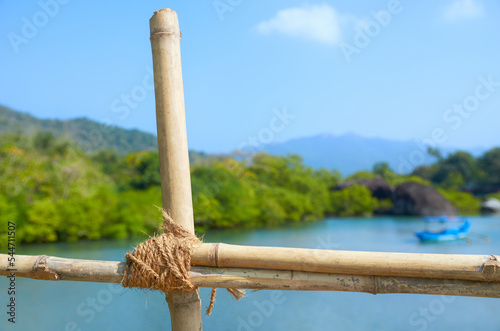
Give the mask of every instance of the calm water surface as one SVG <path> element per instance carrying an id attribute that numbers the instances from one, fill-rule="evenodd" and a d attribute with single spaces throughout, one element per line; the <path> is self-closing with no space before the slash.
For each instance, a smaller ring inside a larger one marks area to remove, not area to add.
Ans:
<path id="1" fill-rule="evenodd" d="M 247 297 L 237 302 L 224 291 L 219 289 L 213 314 L 203 318 L 205 330 L 427 330 L 499 330 L 500 299 L 393 294 L 374 295 L 361 293 L 327 292 L 247 291 Z M 0 283 L 2 313 L 0 323 L 1 330 L 170 330 L 168 307 L 161 293 L 136 290 L 125 290 L 115 284 L 103 284 L 68 282 L 51 282 L 17 278 L 17 313 L 15 326 L 7 322 L 6 308 L 8 283 L 3 276 Z M 472 217 L 472 231 L 470 240 L 436 244 L 420 244 L 412 232 L 421 229 L 421 220 L 408 218 L 328 219 L 320 222 L 290 226 L 285 228 L 246 231 L 215 231 L 207 233 L 204 238 L 204 242 L 224 242 L 233 244 L 350 250 L 460 254 L 500 254 L 500 218 Z M 18 254 L 42 254 L 72 258 L 111 260 L 123 260 L 124 254 L 136 244 L 137 240 L 53 244 L 18 247 Z M 201 289 L 200 293 L 204 306 L 208 305 L 210 289 Z"/>

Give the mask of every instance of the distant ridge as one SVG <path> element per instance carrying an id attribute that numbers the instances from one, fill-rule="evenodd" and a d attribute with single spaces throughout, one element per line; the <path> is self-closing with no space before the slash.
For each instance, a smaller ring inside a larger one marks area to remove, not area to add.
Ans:
<path id="1" fill-rule="evenodd" d="M 426 147 L 414 141 L 400 141 L 381 138 L 370 138 L 351 133 L 340 135 L 324 134 L 294 139 L 281 143 L 269 144 L 264 147 L 265 152 L 275 155 L 298 154 L 302 156 L 306 164 L 314 168 L 338 169 L 345 176 L 361 170 L 372 170 L 374 164 L 378 162 L 387 162 L 391 168 L 397 172 L 406 173 L 420 165 L 433 163 L 437 160 L 426 153 Z M 438 147 L 444 155 L 458 150 L 454 148 L 442 148 Z M 478 149 L 469 152 L 475 155 L 482 153 L 486 149 Z"/>
<path id="2" fill-rule="evenodd" d="M 427 148 L 414 141 L 400 141 L 381 138 L 370 138 L 351 133 L 341 135 L 325 134 L 293 139 L 285 142 L 265 145 L 262 151 L 275 155 L 298 154 L 304 159 L 306 165 L 316 168 L 338 169 L 345 176 L 361 170 L 371 170 L 376 162 L 387 162 L 395 172 L 409 172 L 418 165 L 432 163 L 437 161 L 425 152 Z M 114 126 L 110 126 L 85 118 L 79 118 L 68 120 L 61 120 L 39 119 L 27 113 L 17 111 L 5 106 L 0 106 L 0 133 L 21 133 L 29 135 L 33 135 L 41 131 L 51 131 L 55 136 L 66 138 L 77 142 L 84 152 L 90 152 L 103 148 L 110 148 L 123 155 L 144 150 L 157 149 L 157 139 L 155 135 L 134 129 L 130 130 Z M 210 155 L 190 151 L 191 162 L 197 163 L 205 159 L 222 158 L 231 154 Z M 468 152 L 477 157 L 487 149 L 478 148 Z M 454 148 L 439 148 L 444 155 L 459 150 Z M 415 156 L 421 156 L 421 162 L 412 162 Z"/>
<path id="3" fill-rule="evenodd" d="M 41 131 L 47 131 L 52 132 L 55 136 L 68 138 L 78 143 L 82 150 L 88 152 L 94 151 L 103 148 L 109 148 L 114 149 L 121 154 L 126 154 L 142 150 L 157 149 L 157 139 L 155 135 L 134 129 L 130 130 L 121 128 L 116 126 L 110 126 L 85 118 L 79 118 L 68 120 L 59 120 L 39 119 L 27 113 L 16 111 L 10 108 L 0 105 L 0 133 L 15 133 L 34 134 Z"/>

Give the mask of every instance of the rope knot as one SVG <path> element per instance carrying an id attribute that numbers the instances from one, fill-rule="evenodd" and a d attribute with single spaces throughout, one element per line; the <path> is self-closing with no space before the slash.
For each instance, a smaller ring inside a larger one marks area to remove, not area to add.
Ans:
<path id="1" fill-rule="evenodd" d="M 190 279 L 189 272 L 191 264 L 191 258 L 194 246 L 202 242 L 193 234 L 174 222 L 170 215 L 162 209 L 163 221 L 162 229 L 165 233 L 152 237 L 146 241 L 141 243 L 135 248 L 133 253 L 127 252 L 125 256 L 126 260 L 126 264 L 122 281 L 122 286 L 131 288 L 135 287 L 154 290 L 160 290 L 166 293 L 179 290 L 184 291 L 189 291 L 197 289 L 197 286 L 192 283 Z M 236 289 L 227 289 L 237 300 L 244 296 L 244 291 Z M 210 303 L 207 309 L 207 315 L 210 315 L 212 309 L 215 301 L 215 287 L 211 295 Z"/>

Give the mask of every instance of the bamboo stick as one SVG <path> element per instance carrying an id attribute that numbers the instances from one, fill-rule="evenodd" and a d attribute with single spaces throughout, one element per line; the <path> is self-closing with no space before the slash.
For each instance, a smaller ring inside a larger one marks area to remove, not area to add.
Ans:
<path id="1" fill-rule="evenodd" d="M 328 273 L 406 277 L 427 278 L 454 279 L 500 282 L 500 258 L 494 255 L 471 255 L 437 254 L 399 253 L 375 252 L 345 251 L 271 247 L 241 246 L 215 243 L 213 244 L 202 244 L 195 249 L 191 262 L 193 265 L 217 267 L 237 267 L 302 271 Z"/>
<path id="2" fill-rule="evenodd" d="M 44 280 L 88 281 L 95 282 L 120 283 L 124 272 L 125 262 L 108 261 L 73 259 L 54 257 L 43 255 L 36 256 L 22 255 L 14 255 L 15 261 L 15 270 L 9 269 L 9 263 L 8 259 L 10 256 L 6 254 L 0 254 L 0 275 L 8 275 L 14 271 L 16 277 L 21 277 Z"/>
<path id="3" fill-rule="evenodd" d="M 194 266 L 190 271 L 191 279 L 195 285 L 202 287 L 239 288 L 285 290 L 328 291 L 338 291 L 361 292 L 375 294 L 400 293 L 454 295 L 500 298 L 500 283 L 462 280 L 432 279 L 404 277 L 396 277 L 353 275 L 277 270 L 269 270 L 245 268 L 225 268 L 199 267 Z M 72 259 L 44 256 L 25 256 L 17 255 L 16 260 L 16 277 L 23 277 L 46 280 L 80 281 L 120 283 L 123 275 L 124 263 L 115 261 L 99 261 Z M 0 254 L 0 275 L 9 275 L 7 254 Z"/>
<path id="4" fill-rule="evenodd" d="M 238 246 L 219 244 L 248 251 L 246 256 L 233 255 L 232 258 L 219 259 L 219 264 L 214 260 L 217 252 L 210 249 L 217 245 L 209 244 L 202 244 L 194 253 L 192 260 L 193 264 L 211 267 L 235 267 L 244 268 L 304 271 L 322 273 L 351 274 L 370 276 L 382 276 L 471 280 L 489 282 L 500 282 L 498 275 L 500 264 L 494 255 L 456 255 L 367 252 L 333 251 L 315 250 L 294 248 Z M 266 258 L 262 263 L 258 260 L 252 262 L 251 257 L 256 254 L 265 254 Z M 95 269 L 101 269 L 100 265 L 96 264 Z M 1 258 L 6 258 L 6 254 L 0 254 Z M 285 257 L 284 261 L 280 256 L 285 253 Z M 57 262 L 56 258 L 52 258 L 53 263 Z M 28 265 L 34 265 L 31 260 Z M 26 261 L 26 257 L 22 257 L 23 261 Z M 314 265 L 315 261 L 320 265 Z"/>
<path id="5" fill-rule="evenodd" d="M 170 9 L 163 9 L 154 13 L 150 21 L 151 42 L 153 62 L 156 108 L 157 129 L 163 208 L 171 215 L 175 222 L 194 233 L 194 225 L 187 139 L 180 48 L 181 35 L 176 12 Z M 173 331 L 202 330 L 201 309 L 201 302 L 198 291 L 169 292 L 166 297 L 169 306 Z"/>
<path id="6" fill-rule="evenodd" d="M 270 247 L 237 246 L 221 244 L 203 244 L 195 250 L 191 263 L 201 266 L 216 267 L 235 267 L 253 269 L 266 269 L 303 271 L 321 273 L 352 274 L 368 276 L 383 276 L 444 279 L 479 281 L 486 282 L 500 282 L 499 272 L 500 268 L 500 263 L 495 255 L 455 255 L 433 254 L 395 253 L 334 251 Z M 35 261 L 29 260 L 23 255 L 21 262 L 15 262 L 19 270 L 27 270 L 32 273 L 31 267 Z M 101 265 L 99 261 L 94 265 L 87 265 L 95 268 L 98 276 L 100 268 L 109 267 L 109 264 Z M 40 258 L 36 265 L 43 269 L 45 258 Z M 6 264 L 6 254 L 0 254 L 2 261 Z M 59 258 L 51 258 L 52 264 L 57 263 Z M 17 263 L 29 263 L 24 267 L 19 267 Z M 222 252 L 216 248 L 227 246 Z M 79 269 L 81 263 L 73 267 Z M 266 258 L 255 258 L 263 255 Z M 45 274 L 39 277 L 50 277 Z M 82 261 L 85 267 L 86 262 Z M 7 269 L 6 265 L 3 270 Z"/>

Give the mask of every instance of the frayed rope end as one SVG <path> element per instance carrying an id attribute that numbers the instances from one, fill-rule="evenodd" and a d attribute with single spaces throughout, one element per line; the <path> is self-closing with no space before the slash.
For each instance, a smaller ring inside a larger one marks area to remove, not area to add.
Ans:
<path id="1" fill-rule="evenodd" d="M 245 296 L 245 291 L 243 290 L 231 288 L 226 288 L 227 291 L 237 300 L 239 300 Z M 215 303 L 216 292 L 216 288 L 212 288 L 211 292 L 210 301 L 209 305 L 206 310 L 206 315 L 211 315 L 212 309 Z"/>
<path id="2" fill-rule="evenodd" d="M 191 263 L 191 258 L 194 245 L 201 243 L 200 239 L 190 232 L 174 222 L 170 215 L 162 209 L 161 210 L 163 217 L 163 223 L 162 228 L 165 233 L 153 237 L 135 247 L 134 252 L 128 252 L 125 257 L 126 259 L 126 264 L 123 278 L 121 283 L 125 287 L 136 287 L 146 289 L 162 290 L 165 293 L 178 290 L 189 291 L 199 288 L 192 283 L 189 274 Z M 243 290 L 228 288 L 228 292 L 238 300 L 242 298 L 245 294 Z M 205 313 L 209 316 L 215 303 L 215 297 L 216 289 L 212 288 L 210 303 Z"/>

